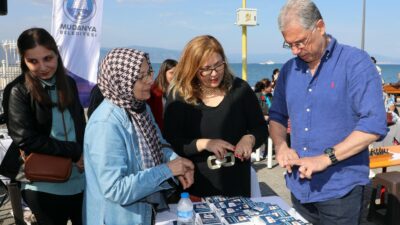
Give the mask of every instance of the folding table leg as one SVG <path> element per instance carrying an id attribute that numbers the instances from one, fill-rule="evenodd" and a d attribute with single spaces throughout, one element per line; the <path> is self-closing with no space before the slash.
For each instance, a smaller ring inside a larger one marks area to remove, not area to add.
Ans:
<path id="1" fill-rule="evenodd" d="M 268 144 L 267 149 L 268 155 L 267 164 L 267 168 L 271 169 L 272 167 L 272 159 L 273 149 L 272 140 L 269 136 L 268 138 Z"/>
<path id="2" fill-rule="evenodd" d="M 18 187 L 17 183 L 11 183 L 7 185 L 13 212 L 14 218 L 16 225 L 26 225 L 26 224 L 23 217 L 23 212 L 21 202 L 22 199 L 19 187 Z"/>

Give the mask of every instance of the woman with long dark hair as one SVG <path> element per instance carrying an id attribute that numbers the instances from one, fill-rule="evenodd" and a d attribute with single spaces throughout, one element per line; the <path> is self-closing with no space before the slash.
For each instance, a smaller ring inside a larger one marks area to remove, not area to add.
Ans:
<path id="1" fill-rule="evenodd" d="M 68 219 L 74 224 L 82 224 L 82 203 L 84 184 L 82 148 L 85 124 L 83 108 L 79 102 L 77 87 L 73 79 L 67 76 L 55 40 L 44 28 L 32 28 L 22 32 L 17 42 L 20 58 L 22 74 L 17 78 L 18 82 L 13 82 L 10 92 L 7 111 L 9 116 L 7 120 L 7 128 L 15 146 L 19 148 L 23 154 L 27 156 L 31 153 L 38 153 L 70 158 L 73 162 L 72 173 L 68 180 L 62 183 L 44 182 L 31 182 L 25 179 L 20 179 L 22 196 L 36 217 L 38 224 L 51 225 L 67 224 Z M 22 173 L 17 177 L 23 177 Z"/>
<path id="2" fill-rule="evenodd" d="M 170 82 L 172 81 L 174 75 L 174 71 L 178 61 L 171 59 L 166 59 L 161 65 L 157 76 L 151 88 L 151 97 L 147 101 L 155 118 L 155 120 L 161 130 L 163 130 L 164 125 L 163 120 L 164 107 Z"/>

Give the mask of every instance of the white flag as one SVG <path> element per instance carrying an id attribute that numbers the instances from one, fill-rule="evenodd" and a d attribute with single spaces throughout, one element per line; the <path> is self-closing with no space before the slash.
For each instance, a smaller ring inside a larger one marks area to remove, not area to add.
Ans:
<path id="1" fill-rule="evenodd" d="M 65 66 L 68 72 L 68 75 L 72 77 L 76 80 L 79 92 L 81 102 L 84 106 L 88 106 L 90 90 L 96 83 L 97 77 L 98 63 L 100 52 L 100 43 L 102 22 L 103 0 L 53 0 L 52 33 L 56 41 Z"/>

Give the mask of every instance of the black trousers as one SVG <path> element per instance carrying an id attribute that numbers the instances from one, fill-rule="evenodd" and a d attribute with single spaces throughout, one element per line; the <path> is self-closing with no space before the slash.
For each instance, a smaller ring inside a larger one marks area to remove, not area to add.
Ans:
<path id="1" fill-rule="evenodd" d="M 83 193 L 78 194 L 74 195 L 57 195 L 41 192 L 29 190 L 22 190 L 22 196 L 32 211 L 39 225 L 66 225 L 69 219 L 73 225 L 82 225 L 82 211 Z"/>

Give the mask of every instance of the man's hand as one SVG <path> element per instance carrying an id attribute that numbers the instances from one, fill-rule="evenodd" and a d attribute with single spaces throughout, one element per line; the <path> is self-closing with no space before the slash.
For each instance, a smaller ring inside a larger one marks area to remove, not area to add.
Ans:
<path id="1" fill-rule="evenodd" d="M 322 155 L 311 157 L 307 157 L 296 159 L 289 160 L 288 162 L 291 166 L 295 165 L 299 166 L 298 172 L 299 171 L 300 178 L 305 179 L 303 178 L 311 179 L 313 174 L 317 172 L 320 172 L 324 170 L 329 166 L 331 165 L 331 161 L 327 155 L 324 154 Z"/>
<path id="2" fill-rule="evenodd" d="M 281 167 L 284 168 L 286 168 L 287 172 L 290 173 L 292 172 L 292 165 L 294 165 L 290 163 L 291 160 L 295 160 L 300 158 L 299 157 L 295 150 L 290 148 L 285 145 L 285 146 L 282 147 L 278 149 L 276 149 L 276 159 Z"/>

